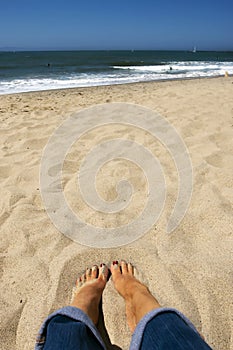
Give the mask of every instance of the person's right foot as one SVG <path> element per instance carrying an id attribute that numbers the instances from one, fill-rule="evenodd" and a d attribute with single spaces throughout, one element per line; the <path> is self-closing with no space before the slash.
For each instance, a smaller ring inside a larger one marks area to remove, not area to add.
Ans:
<path id="1" fill-rule="evenodd" d="M 141 319 L 149 312 L 156 308 L 159 308 L 160 306 L 156 299 L 152 296 L 147 287 L 140 282 L 134 275 L 134 269 L 133 265 L 122 260 L 120 264 L 115 260 L 111 265 L 112 280 L 116 289 L 121 296 L 125 299 L 126 307 L 126 315 L 128 324 L 131 332 L 134 332 L 136 326 Z"/>

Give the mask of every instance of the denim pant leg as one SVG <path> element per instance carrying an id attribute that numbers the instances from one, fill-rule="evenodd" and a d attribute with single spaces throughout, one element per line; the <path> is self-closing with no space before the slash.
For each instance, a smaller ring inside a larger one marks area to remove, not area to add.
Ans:
<path id="1" fill-rule="evenodd" d="M 106 350 L 106 348 L 102 338 L 98 330 L 88 315 L 78 308 L 72 306 L 68 306 L 54 312 L 46 318 L 40 328 L 36 341 L 35 350 Z"/>
<path id="2" fill-rule="evenodd" d="M 139 322 L 132 336 L 130 346 L 130 350 L 212 350 L 209 346 L 200 336 L 194 325 L 192 323 L 186 316 L 176 309 L 172 308 L 165 308 L 160 307 L 153 310 L 146 314 Z"/>
<path id="3" fill-rule="evenodd" d="M 44 350 L 103 350 L 103 348 L 88 327 L 83 323 L 72 319 L 66 316 L 58 315 L 53 318 L 49 323 L 47 328 L 47 332 L 46 341 L 44 346 Z"/>
<path id="4" fill-rule="evenodd" d="M 140 349 L 143 350 L 203 350 L 209 350 L 211 349 L 198 333 L 193 330 L 190 326 L 186 324 L 182 318 L 173 312 L 165 312 L 156 316 L 151 320 L 147 324 L 143 336 Z"/>

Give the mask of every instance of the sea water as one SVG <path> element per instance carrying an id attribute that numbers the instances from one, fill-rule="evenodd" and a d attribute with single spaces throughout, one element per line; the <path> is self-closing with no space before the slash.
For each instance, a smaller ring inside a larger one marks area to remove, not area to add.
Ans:
<path id="1" fill-rule="evenodd" d="M 226 71 L 230 74 L 233 74 L 233 52 L 207 52 L 203 51 L 199 52 L 183 51 L 57 51 L 41 51 L 28 52 L 0 52 L 0 94 L 6 94 L 22 92 L 66 88 L 119 84 L 159 80 L 222 76 Z"/>

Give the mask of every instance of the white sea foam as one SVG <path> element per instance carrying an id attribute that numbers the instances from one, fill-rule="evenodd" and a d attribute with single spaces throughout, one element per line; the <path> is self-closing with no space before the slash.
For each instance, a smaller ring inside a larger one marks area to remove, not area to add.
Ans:
<path id="1" fill-rule="evenodd" d="M 115 66 L 112 68 L 119 69 L 128 70 L 132 70 L 144 72 L 149 72 L 147 71 L 156 72 L 161 72 L 166 71 L 170 69 L 170 66 L 168 65 L 150 65 L 148 66 Z"/>
<path id="2" fill-rule="evenodd" d="M 169 64 L 163 65 L 159 65 L 137 66 L 114 66 L 115 69 L 124 70 L 144 71 L 146 72 L 150 71 L 151 72 L 164 72 L 168 71 L 172 69 L 174 71 L 210 71 L 214 70 L 219 71 L 225 70 L 224 71 L 228 70 L 232 72 L 233 70 L 233 62 L 221 62 L 217 63 L 201 62 L 192 61 L 190 62 L 172 62 L 168 65 Z"/>
<path id="3" fill-rule="evenodd" d="M 0 94 L 6 94 L 24 92 L 33 91 L 48 90 L 66 88 L 83 87 L 103 85 L 108 85 L 157 80 L 192 78 L 197 77 L 210 77 L 224 75 L 226 71 L 230 74 L 233 74 L 233 62 L 206 62 L 192 61 L 187 62 L 170 62 L 169 64 L 136 66 L 117 66 L 109 67 L 111 72 L 81 73 L 77 74 L 71 73 L 68 75 L 39 78 L 27 78 L 7 80 L 0 81 Z"/>

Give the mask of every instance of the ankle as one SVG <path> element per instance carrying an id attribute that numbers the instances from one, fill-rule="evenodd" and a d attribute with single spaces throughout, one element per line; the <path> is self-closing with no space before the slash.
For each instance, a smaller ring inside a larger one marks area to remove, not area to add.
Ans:
<path id="1" fill-rule="evenodd" d="M 135 307 L 139 307 L 137 306 L 140 305 L 143 307 L 148 308 L 156 308 L 160 307 L 160 305 L 156 299 L 152 295 L 147 287 L 143 285 L 141 285 L 141 287 L 134 291 L 133 295 L 132 296 L 131 301 Z"/>

